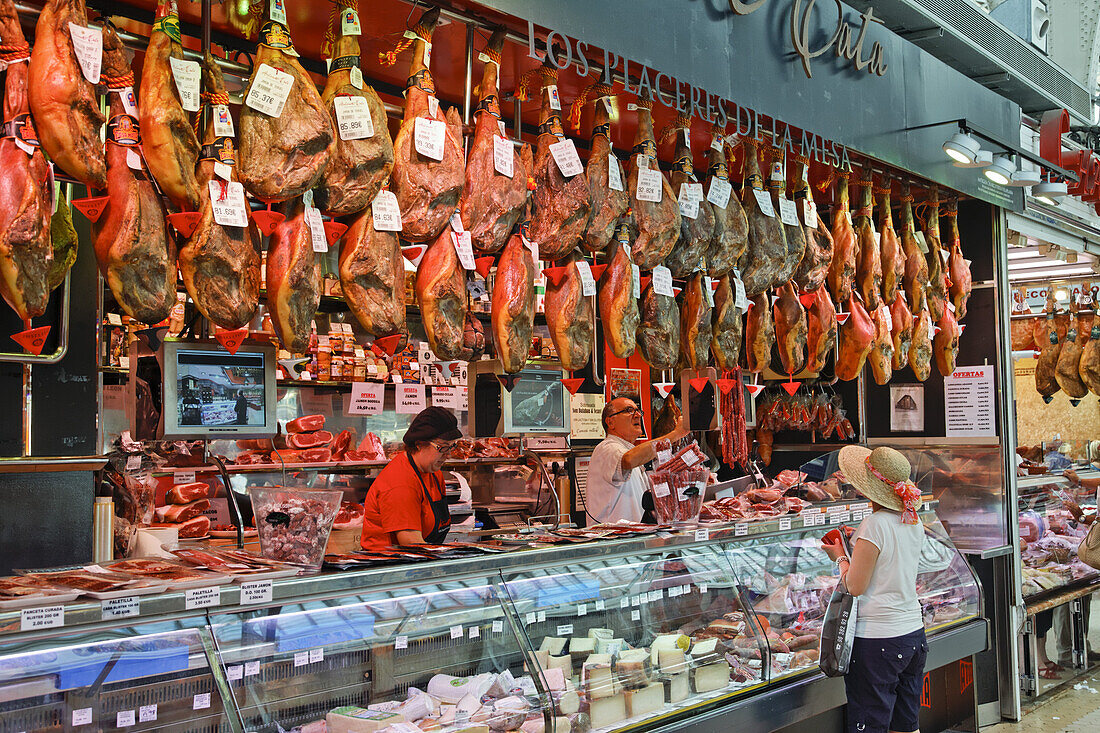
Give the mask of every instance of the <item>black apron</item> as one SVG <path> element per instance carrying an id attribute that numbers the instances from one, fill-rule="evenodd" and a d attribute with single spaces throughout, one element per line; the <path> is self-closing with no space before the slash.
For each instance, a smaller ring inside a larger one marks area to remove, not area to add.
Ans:
<path id="1" fill-rule="evenodd" d="M 441 499 L 433 500 L 427 488 L 423 477 L 411 455 L 406 455 L 422 487 L 425 499 L 428 503 L 432 511 L 435 523 L 432 531 L 423 537 L 427 544 L 443 544 L 449 531 L 451 523 L 449 508 L 445 493 L 445 487 L 441 491 Z"/>

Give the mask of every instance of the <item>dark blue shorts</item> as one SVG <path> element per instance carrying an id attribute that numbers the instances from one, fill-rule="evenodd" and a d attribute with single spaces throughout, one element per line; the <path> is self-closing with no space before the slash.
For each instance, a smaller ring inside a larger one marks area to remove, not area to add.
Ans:
<path id="1" fill-rule="evenodd" d="M 915 731 L 919 728 L 918 716 L 924 673 L 924 666 L 928 650 L 924 629 L 894 638 L 855 638 L 849 670 L 844 679 L 847 694 L 846 731 L 850 733 L 878 733 Z"/>

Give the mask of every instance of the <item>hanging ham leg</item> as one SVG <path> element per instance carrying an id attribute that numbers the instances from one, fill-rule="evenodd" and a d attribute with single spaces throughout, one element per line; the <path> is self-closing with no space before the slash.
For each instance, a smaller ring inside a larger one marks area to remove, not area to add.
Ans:
<path id="1" fill-rule="evenodd" d="M 891 321 L 891 334 L 893 345 L 893 367 L 895 371 L 902 369 L 909 363 L 909 351 L 913 339 L 914 317 L 906 301 L 905 291 L 901 289 L 896 294 L 895 301 L 890 305 Z"/>
<path id="2" fill-rule="evenodd" d="M 289 53 L 293 49 L 288 28 L 280 23 L 268 20 L 260 31 L 260 44 L 255 57 L 253 72 L 244 96 L 246 103 L 241 109 L 239 138 L 240 150 L 238 173 L 247 191 L 263 202 L 280 202 L 299 197 L 317 184 L 331 156 L 335 142 L 335 134 L 332 119 L 312 80 L 302 67 L 297 58 Z M 294 76 L 293 84 L 279 115 L 270 115 L 247 105 L 248 95 L 264 67 Z"/>
<path id="3" fill-rule="evenodd" d="M 891 184 L 888 178 L 883 186 L 875 190 L 880 196 L 880 216 L 879 220 L 881 263 L 883 277 L 882 286 L 883 299 L 889 305 L 893 304 L 904 280 L 905 268 L 905 258 L 900 240 L 893 226 L 891 204 Z"/>
<path id="4" fill-rule="evenodd" d="M 462 351 L 464 340 L 464 325 L 466 320 L 468 305 L 466 282 L 466 272 L 461 265 L 455 247 L 453 232 L 449 225 L 445 225 L 439 236 L 427 249 L 417 269 L 415 291 L 427 340 L 433 353 L 439 360 L 447 361 L 456 359 Z"/>
<path id="5" fill-rule="evenodd" d="M 873 377 L 877 385 L 886 385 L 893 376 L 893 344 L 891 332 L 892 316 L 887 306 L 883 303 L 871 313 L 872 320 L 875 330 L 875 337 L 867 360 L 871 367 Z"/>
<path id="6" fill-rule="evenodd" d="M 708 198 L 714 206 L 715 222 L 714 242 L 707 254 L 707 272 L 712 277 L 723 277 L 734 269 L 748 245 L 748 221 L 739 198 L 732 191 L 723 135 L 720 129 L 714 128 L 713 132 L 714 138 L 707 153 L 708 165 L 708 174 L 705 188 Z"/>
<path id="7" fill-rule="evenodd" d="M 1094 395 L 1100 396 L 1100 320 L 1094 315 L 1089 338 L 1084 345 L 1079 363 L 1079 374 L 1082 380 Z"/>
<path id="8" fill-rule="evenodd" d="M 237 329 L 249 322 L 257 308 L 261 276 L 260 233 L 250 219 L 246 227 L 224 226 L 214 220 L 209 182 L 213 182 L 219 199 L 227 196 L 227 180 L 215 175 L 215 162 L 223 163 L 232 171 L 230 179 L 237 182 L 232 137 L 217 137 L 214 130 L 214 109 L 209 103 L 205 105 L 207 119 L 203 150 L 197 173 L 200 220 L 191 236 L 179 249 L 179 267 L 185 287 L 201 313 L 217 325 L 227 329 Z M 203 78 L 206 89 L 215 99 L 227 102 L 222 71 L 208 53 L 203 62 Z"/>
<path id="9" fill-rule="evenodd" d="M 331 156 L 316 187 L 314 202 L 318 208 L 336 216 L 352 214 L 367 209 L 393 170 L 394 150 L 388 127 L 385 107 L 374 88 L 363 82 L 361 74 L 356 74 L 353 81 L 353 70 L 360 66 L 360 48 L 356 35 L 342 35 L 335 42 L 332 62 L 321 98 L 328 111 L 336 134 Z M 347 119 L 343 131 L 338 124 L 342 113 Z M 365 105 L 369 118 L 369 125 L 361 111 Z"/>
<path id="10" fill-rule="evenodd" d="M 52 192 L 49 167 L 37 141 L 27 99 L 28 61 L 24 58 L 7 62 L 4 99 L 4 136 L 0 138 L 0 293 L 22 321 L 44 314 L 49 299 L 51 266 L 54 255 L 51 239 L 51 221 Z M 29 54 L 16 11 L 12 0 L 0 0 L 0 40 L 8 49 L 23 49 Z"/>
<path id="11" fill-rule="evenodd" d="M 1040 342 L 1041 350 L 1036 364 L 1035 375 L 1036 390 L 1043 396 L 1045 402 L 1049 403 L 1061 388 L 1056 378 L 1056 369 L 1063 346 L 1059 339 L 1055 318 L 1056 308 L 1056 303 L 1053 296 L 1053 288 L 1049 288 L 1046 306 L 1046 316 L 1044 320 L 1046 335 Z"/>
<path id="12" fill-rule="evenodd" d="M 903 187 L 902 202 L 902 217 L 900 237 L 905 263 L 903 286 L 910 304 L 916 309 L 924 299 L 924 294 L 928 284 L 928 264 L 916 236 L 912 206 L 913 197 L 910 193 L 909 183 L 904 183 Z"/>
<path id="13" fill-rule="evenodd" d="M 839 350 L 835 368 L 836 376 L 843 381 L 851 381 L 856 379 L 862 370 L 878 335 L 876 325 L 858 297 L 852 296 L 848 300 L 849 318 L 839 328 Z"/>
<path id="14" fill-rule="evenodd" d="M 862 184 L 861 208 L 856 213 L 854 226 L 856 231 L 857 249 L 856 283 L 860 294 L 869 312 L 873 312 L 881 302 L 882 278 L 881 252 L 875 238 L 872 222 L 872 183 L 870 171 L 866 171 Z"/>
<path id="15" fill-rule="evenodd" d="M 697 272 L 689 278 L 680 295 L 681 301 L 680 319 L 681 333 L 680 341 L 681 351 L 680 363 L 687 369 L 697 370 L 707 368 L 712 338 L 712 307 L 704 290 L 705 286 L 702 272 Z"/>
<path id="16" fill-rule="evenodd" d="M 528 173 L 520 154 L 511 141 L 504 136 L 498 97 L 498 76 L 505 31 L 498 29 L 491 36 L 484 52 L 489 60 L 485 62 L 480 89 L 480 100 L 475 112 L 475 130 L 469 151 L 465 174 L 465 184 L 459 206 L 463 227 L 471 233 L 473 247 L 480 253 L 494 253 L 504 247 L 514 226 L 523 214 L 528 195 L 527 188 Z M 507 145 L 512 161 L 511 176 L 497 170 L 495 164 L 495 147 L 502 143 Z"/>
<path id="17" fill-rule="evenodd" d="M 134 142 L 139 125 L 136 118 L 127 114 L 121 97 L 124 92 L 120 90 L 110 94 L 111 134 L 106 145 L 108 171 L 107 192 L 109 199 L 106 209 L 91 227 L 99 269 L 123 311 L 142 323 L 155 324 L 166 318 L 176 302 L 176 246 L 168 231 L 162 200 L 142 164 L 139 149 Z M 112 28 L 108 25 L 104 30 L 103 74 L 116 78 L 122 78 L 129 70 L 125 49 Z M 133 170 L 127 162 L 132 162 L 138 167 Z"/>
<path id="18" fill-rule="evenodd" d="M 310 230 L 305 217 L 305 208 L 300 199 L 288 202 L 282 209 L 286 219 L 279 223 L 269 240 L 266 266 L 267 286 L 267 304 L 276 333 L 284 349 L 296 354 L 303 353 L 308 347 L 313 321 L 320 299 L 322 287 L 321 259 L 314 254 Z"/>
<path id="19" fill-rule="evenodd" d="M 934 191 L 929 216 L 925 226 L 924 234 L 929 250 L 927 256 L 929 283 L 927 291 L 929 310 L 934 321 L 938 322 L 943 318 L 948 294 L 946 281 L 945 262 L 946 257 L 941 245 L 939 221 L 939 206 L 938 191 Z"/>
<path id="20" fill-rule="evenodd" d="M 914 316 L 913 335 L 909 351 L 909 365 L 917 379 L 922 382 L 929 377 L 931 370 L 934 328 L 923 288 L 919 294 L 919 307 Z"/>
<path id="21" fill-rule="evenodd" d="M 806 367 L 810 372 L 819 373 L 823 370 L 836 344 L 837 334 L 836 310 L 825 286 L 820 286 L 815 292 L 815 297 L 808 311 L 807 352 L 807 362 Z"/>
<path id="22" fill-rule="evenodd" d="M 774 313 L 776 341 L 784 373 L 789 375 L 800 372 L 806 364 L 806 349 L 808 334 L 808 326 L 806 313 L 798 297 L 792 282 L 788 281 L 779 291 L 779 296 L 774 305 Z"/>
<path id="23" fill-rule="evenodd" d="M 674 157 L 670 178 L 672 190 L 678 201 L 687 197 L 693 192 L 698 203 L 696 207 L 681 208 L 681 219 L 680 236 L 672 251 L 663 262 L 676 278 L 685 278 L 698 268 L 700 262 L 706 263 L 706 253 L 714 247 L 715 219 L 713 206 L 703 197 L 703 190 L 694 172 L 693 159 L 690 144 L 690 117 L 681 115 L 676 118 L 671 128 L 675 140 Z"/>
<path id="24" fill-rule="evenodd" d="M 772 348 L 776 339 L 775 327 L 770 299 L 766 293 L 760 293 L 753 297 L 747 314 L 745 328 L 745 351 L 748 370 L 753 373 L 761 373 L 770 366 Z"/>
<path id="25" fill-rule="evenodd" d="M 834 244 L 832 235 L 824 220 L 818 216 L 815 227 L 804 226 L 806 242 L 805 252 L 793 275 L 794 282 L 802 292 L 815 292 L 825 283 L 833 257 Z M 796 161 L 793 194 L 793 198 L 799 210 L 799 215 L 804 216 L 806 205 L 813 203 L 812 193 L 808 178 L 808 159 L 801 156 L 795 156 Z M 808 223 L 814 223 L 811 218 Z"/>
<path id="26" fill-rule="evenodd" d="M 846 303 L 850 299 L 856 267 L 856 236 L 849 209 L 848 173 L 840 172 L 839 177 L 836 203 L 834 207 L 832 232 L 834 247 L 833 256 L 827 277 L 827 283 L 835 303 Z"/>
<path id="27" fill-rule="evenodd" d="M 188 112 L 184 111 L 173 75 L 170 59 L 184 60 L 175 0 L 160 0 L 142 68 L 139 96 L 139 116 L 142 132 L 142 151 L 153 177 L 172 205 L 180 210 L 197 210 L 199 205 L 199 191 L 195 173 L 200 151 L 199 143 L 190 121 Z"/>
<path id="28" fill-rule="evenodd" d="M 105 119 L 100 110 L 94 87 L 83 75 L 71 40 L 70 23 L 83 27 L 88 25 L 84 0 L 48 0 L 39 14 L 28 72 L 28 97 L 31 111 L 43 149 L 51 160 L 72 177 L 91 188 L 102 189 L 107 186 L 107 173 L 100 131 Z"/>
<path id="29" fill-rule="evenodd" d="M 551 337 L 559 356 L 564 371 L 574 371 L 584 368 L 591 357 L 594 339 L 594 315 L 591 296 L 584 296 L 580 275 L 576 265 L 579 255 L 573 253 L 564 265 L 566 272 L 558 285 L 548 281 L 544 302 L 547 324 Z"/>
<path id="30" fill-rule="evenodd" d="M 1088 326 L 1085 322 L 1085 318 L 1078 311 L 1074 302 L 1071 325 L 1067 332 L 1065 341 L 1061 349 L 1055 370 L 1055 378 L 1060 388 L 1072 400 L 1078 400 L 1086 396 L 1089 390 L 1080 373 L 1080 364 L 1086 342 L 1088 338 Z"/>
<path id="31" fill-rule="evenodd" d="M 679 207 L 668 181 L 660 170 L 656 157 L 657 147 L 655 143 L 651 109 L 652 103 L 648 91 L 644 90 L 637 103 L 637 128 L 627 185 L 632 215 L 632 232 L 635 236 L 633 252 L 634 261 L 643 269 L 650 269 L 663 262 L 672 250 L 680 236 L 681 218 Z M 637 198 L 639 166 L 654 170 L 660 174 L 661 191 L 660 200 L 656 202 Z"/>
<path id="32" fill-rule="evenodd" d="M 952 201 L 947 210 L 949 225 L 947 246 L 949 253 L 947 268 L 950 284 L 949 293 L 950 301 L 954 304 L 956 318 L 960 320 L 965 317 L 967 310 L 967 305 L 972 289 L 972 278 L 970 267 L 962 253 L 958 227 L 957 212 L 958 201 Z"/>
<path id="33" fill-rule="evenodd" d="M 787 243 L 783 224 L 777 215 L 769 216 L 761 210 L 757 196 L 766 196 L 763 177 L 760 172 L 756 142 L 747 136 L 743 141 L 746 179 L 743 189 L 743 202 L 749 224 L 749 245 L 739 263 L 741 273 L 747 295 L 754 296 L 779 285 L 788 278 L 780 279 L 787 257 Z"/>
<path id="34" fill-rule="evenodd" d="M 680 333 L 679 312 L 674 297 L 657 294 L 651 282 L 643 292 L 640 307 L 640 320 L 636 340 L 642 356 L 653 370 L 668 370 L 675 367 L 679 355 L 680 345 Z"/>
<path id="35" fill-rule="evenodd" d="M 534 210 L 527 236 L 539 244 L 540 257 L 549 260 L 561 259 L 579 245 L 587 225 L 590 208 L 588 181 L 583 170 L 569 177 L 564 176 L 551 150 L 551 146 L 566 142 L 560 111 L 552 108 L 552 100 L 557 93 L 557 70 L 547 58 L 539 71 L 542 81 L 540 125 L 533 174 L 536 186 L 533 197 Z"/>
<path id="36" fill-rule="evenodd" d="M 627 253 L 629 239 L 628 230 L 625 224 L 620 227 L 616 241 L 611 246 L 610 259 L 600 281 L 598 295 L 600 320 L 602 324 L 605 343 L 617 358 L 625 359 L 633 354 L 636 346 L 636 335 L 640 320 L 638 305 L 633 289 L 634 266 Z"/>
<path id="37" fill-rule="evenodd" d="M 720 373 L 735 370 L 738 365 L 743 337 L 743 318 L 741 312 L 737 309 L 734 289 L 731 285 L 730 276 L 726 275 L 719 280 L 719 284 L 714 293 L 713 330 L 711 350 Z"/>
<path id="38" fill-rule="evenodd" d="M 796 217 L 794 224 L 783 223 L 786 246 L 786 254 L 782 264 L 776 274 L 776 288 L 784 282 L 793 278 L 794 273 L 806 253 L 806 233 L 801 221 Z M 785 199 L 786 183 L 786 175 L 783 149 L 778 147 L 772 147 L 773 158 L 769 186 L 772 196 L 774 210 L 779 217 L 781 202 Z"/>
<path id="39" fill-rule="evenodd" d="M 610 141 L 610 96 L 599 96 L 595 102 L 591 147 L 586 168 L 589 190 L 590 211 L 582 241 L 584 248 L 590 252 L 600 252 L 606 249 L 614 237 L 619 221 L 629 208 L 630 202 L 626 187 L 627 178 L 617 157 L 613 153 Z M 596 85 L 595 89 L 599 95 L 611 94 L 611 88 L 604 85 Z M 610 184 L 612 167 L 614 167 L 619 190 L 613 189 Z M 575 108 L 574 114 L 579 114 L 579 109 Z"/>
<path id="40" fill-rule="evenodd" d="M 937 368 L 942 376 L 950 376 L 954 372 L 957 360 L 960 329 L 952 308 L 945 307 L 943 316 L 937 323 L 938 330 L 933 339 L 933 352 Z"/>
<path id="41" fill-rule="evenodd" d="M 524 243 L 521 235 L 515 234 L 509 239 L 498 262 L 492 297 L 491 319 L 494 344 L 505 373 L 512 374 L 522 370 L 530 352 L 534 320 L 536 296 L 534 286 L 535 262 L 530 250 Z"/>
<path id="42" fill-rule="evenodd" d="M 342 240 L 339 258 L 339 275 L 343 294 L 353 314 L 367 332 L 375 337 L 407 333 L 405 297 L 405 261 L 401 251 L 397 232 L 376 230 L 374 226 L 372 209 L 368 207 L 353 218 Z"/>

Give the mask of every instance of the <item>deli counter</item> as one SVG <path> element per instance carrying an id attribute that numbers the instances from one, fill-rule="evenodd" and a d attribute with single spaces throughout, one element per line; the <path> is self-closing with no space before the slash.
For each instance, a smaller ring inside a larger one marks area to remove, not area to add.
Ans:
<path id="1" fill-rule="evenodd" d="M 299 577 L 0 613 L 0 731 L 92 730 L 275 731 L 331 731 L 435 731 L 599 731 L 676 728 L 685 725 L 752 731 L 774 730 L 835 708 L 843 702 L 842 682 L 823 678 L 817 667 L 818 634 L 824 609 L 836 581 L 835 567 L 820 549 L 821 524 L 857 521 L 869 508 L 864 504 L 812 518 L 789 517 L 725 527 L 498 554 L 484 557 Z M 921 513 L 927 532 L 917 581 L 930 643 L 928 670 L 974 655 L 988 645 L 981 588 L 970 567 L 945 534 L 930 502 Z"/>

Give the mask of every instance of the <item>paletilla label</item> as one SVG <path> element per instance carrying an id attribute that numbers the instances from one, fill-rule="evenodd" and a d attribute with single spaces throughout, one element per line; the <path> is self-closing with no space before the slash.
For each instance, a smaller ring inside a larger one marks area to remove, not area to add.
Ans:
<path id="1" fill-rule="evenodd" d="M 161 18 L 155 21 L 153 28 L 154 32 L 159 31 L 168 35 L 171 39 L 177 43 L 181 43 L 181 37 L 178 14 L 172 13 Z"/>
<path id="2" fill-rule="evenodd" d="M 434 95 L 436 90 L 433 80 L 430 73 L 427 69 L 422 69 L 410 77 L 406 83 L 406 90 L 415 87 L 420 89 L 428 94 Z"/>
<path id="3" fill-rule="evenodd" d="M 232 166 L 236 164 L 236 151 L 234 139 L 231 137 L 219 137 L 212 143 L 203 145 L 201 149 L 200 160 L 211 160 Z"/>
<path id="4" fill-rule="evenodd" d="M 497 118 L 501 118 L 501 114 L 498 96 L 493 94 L 486 97 L 479 102 L 474 112 L 485 111 Z"/>
<path id="5" fill-rule="evenodd" d="M 141 141 L 139 124 L 136 118 L 128 114 L 121 114 L 112 117 L 108 123 L 107 136 L 108 140 L 118 145 L 130 147 L 140 145 Z"/>
<path id="6" fill-rule="evenodd" d="M 272 48 L 279 49 L 289 49 L 293 48 L 292 40 L 288 29 L 281 23 L 274 21 L 267 21 L 262 27 L 260 35 L 262 45 Z"/>
<path id="7" fill-rule="evenodd" d="M 20 114 L 13 119 L 3 124 L 2 131 L 2 137 L 13 138 L 22 142 L 27 145 L 38 147 L 40 143 L 30 114 Z"/>

